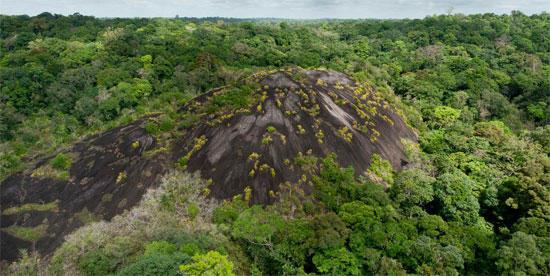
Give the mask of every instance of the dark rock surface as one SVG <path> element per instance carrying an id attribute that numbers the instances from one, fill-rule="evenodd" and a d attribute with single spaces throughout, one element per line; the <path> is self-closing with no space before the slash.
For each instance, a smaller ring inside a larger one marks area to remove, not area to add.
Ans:
<path id="1" fill-rule="evenodd" d="M 55 210 L 26 212 L 9 215 L 2 214 L 0 226 L 4 228 L 14 225 L 32 228 L 43 225 L 47 228 L 44 236 L 35 242 L 25 241 L 8 234 L 0 230 L 1 256 L 2 260 L 13 260 L 18 256 L 20 248 L 35 249 L 42 253 L 51 253 L 63 240 L 64 236 L 82 225 L 88 220 L 109 219 L 136 204 L 147 189 L 156 183 L 159 177 L 166 171 L 167 165 L 162 156 L 144 157 L 142 152 L 156 146 L 153 137 L 149 136 L 142 127 L 144 120 L 139 120 L 131 124 L 116 128 L 99 135 L 91 137 L 77 143 L 66 153 L 76 156 L 69 170 L 70 174 L 69 180 L 61 180 L 45 177 L 32 176 L 32 169 L 12 175 L 2 182 L 0 198 L 3 211 L 10 207 L 31 203 L 47 203 L 58 201 L 58 206 Z M 44 166 L 52 157 L 38 161 L 36 167 Z M 130 145 L 135 141 L 142 141 L 136 149 Z M 116 182 L 120 174 L 126 174 L 125 180 Z"/>
<path id="2" fill-rule="evenodd" d="M 352 166 L 358 174 L 362 174 L 368 168 L 372 154 L 377 153 L 391 162 L 395 168 L 400 168 L 406 161 L 401 142 L 402 138 L 416 140 L 416 135 L 403 121 L 375 92 L 371 87 L 358 85 L 344 74 L 332 71 L 293 71 L 280 71 L 260 78 L 261 90 L 256 92 L 265 95 L 248 110 L 237 114 L 212 126 L 211 122 L 224 115 L 206 118 L 190 130 L 178 144 L 175 151 L 182 150 L 175 155 L 182 156 L 194 146 L 194 141 L 203 136 L 207 142 L 196 152 L 192 154 L 188 162 L 188 170 L 193 171 L 199 170 L 204 177 L 212 179 L 211 194 L 217 198 L 227 198 L 240 193 L 247 187 L 252 188 L 252 203 L 271 203 L 270 191 L 277 191 L 280 184 L 287 181 L 295 184 L 302 174 L 301 170 L 292 164 L 298 153 L 306 154 L 309 150 L 314 156 L 322 157 L 335 152 L 342 166 Z M 223 90 L 211 92 L 210 99 L 224 91 Z M 187 107 L 192 111 L 201 109 L 191 105 Z M 204 96 L 199 100 L 204 104 L 209 98 Z M 250 154 L 258 154 L 257 159 Z M 270 141 L 266 144 L 266 135 Z M 259 169 L 264 164 L 265 170 Z M 271 127 L 272 134 L 267 127 Z"/>
<path id="3" fill-rule="evenodd" d="M 50 254 L 63 240 L 64 236 L 91 219 L 109 219 L 136 204 L 147 189 L 155 186 L 162 175 L 184 159 L 184 167 L 190 171 L 200 171 L 203 177 L 212 181 L 210 188 L 212 197 L 223 199 L 242 193 L 246 187 L 252 188 L 252 201 L 256 203 L 269 203 L 273 201 L 269 191 L 277 191 L 280 184 L 286 181 L 296 183 L 302 174 L 301 169 L 293 164 L 297 155 L 308 152 L 320 158 L 335 152 L 342 166 L 352 166 L 359 175 L 368 168 L 372 154 L 378 153 L 397 169 L 406 163 L 401 138 L 416 140 L 416 135 L 381 97 L 370 86 L 357 84 L 344 74 L 331 71 L 293 69 L 256 75 L 250 79 L 257 87 L 248 106 L 237 110 L 225 107 L 210 113 L 204 111 L 212 101 L 231 87 L 215 89 L 192 100 L 180 110 L 182 114 L 193 114 L 197 116 L 193 123 L 172 130 L 177 134 L 168 139 L 148 134 L 144 128 L 146 122 L 157 116 L 151 116 L 88 138 L 75 144 L 67 153 L 73 156 L 68 181 L 33 175 L 33 171 L 48 163 L 53 156 L 43 158 L 28 170 L 10 176 L 0 184 L 2 210 L 28 203 L 45 203 L 57 201 L 59 206 L 55 210 L 25 212 L 1 216 L 0 226 L 4 229 L 13 225 L 28 227 L 47 226 L 46 234 L 35 242 L 25 241 L 0 230 L 2 260 L 12 260 L 17 257 L 21 248 L 35 249 L 44 254 Z"/>

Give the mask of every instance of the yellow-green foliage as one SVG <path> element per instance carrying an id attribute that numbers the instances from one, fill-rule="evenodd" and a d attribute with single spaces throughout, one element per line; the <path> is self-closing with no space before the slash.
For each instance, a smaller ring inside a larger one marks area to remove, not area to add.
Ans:
<path id="1" fill-rule="evenodd" d="M 208 139 L 207 139 L 205 135 L 202 135 L 201 137 L 195 138 L 193 147 L 186 155 L 182 157 L 178 160 L 178 164 L 183 167 L 187 167 L 187 163 L 192 155 L 193 154 L 200 150 L 206 143 Z"/>
<path id="2" fill-rule="evenodd" d="M 188 264 L 180 266 L 180 271 L 184 273 L 184 275 L 195 276 L 219 275 L 220 276 L 234 276 L 233 269 L 233 263 L 227 259 L 227 256 L 223 255 L 216 251 L 210 251 L 207 253 L 202 255 L 200 254 L 195 255 L 192 259 L 192 262 Z"/>
<path id="3" fill-rule="evenodd" d="M 370 136 L 370 141 L 372 142 L 376 142 L 379 136 L 380 136 L 380 131 L 379 133 L 376 129 L 372 129 L 372 132 Z"/>
<path id="4" fill-rule="evenodd" d="M 127 173 L 125 171 L 121 171 L 118 175 L 116 179 L 116 183 L 119 184 L 120 184 L 125 181 L 127 177 Z"/>
<path id="5" fill-rule="evenodd" d="M 50 165 L 46 164 L 37 168 L 32 172 L 31 177 L 38 177 L 51 178 L 59 180 L 68 180 L 69 178 L 69 172 L 67 171 L 62 171 L 55 169 Z"/>
<path id="6" fill-rule="evenodd" d="M 44 177 L 56 179 L 65 181 L 69 179 L 69 169 L 71 165 L 71 156 L 63 153 L 59 153 L 47 163 L 37 168 L 32 172 L 31 177 Z"/>
<path id="7" fill-rule="evenodd" d="M 46 234 L 46 231 L 48 226 L 46 224 L 42 224 L 35 227 L 26 227 L 14 225 L 4 228 L 0 229 L 3 231 L 13 236 L 26 241 L 32 242 L 36 242 Z"/>
<path id="8" fill-rule="evenodd" d="M 280 133 L 279 136 L 280 139 L 283 144 L 285 145 L 287 141 L 286 138 L 286 136 L 285 135 Z"/>
<path id="9" fill-rule="evenodd" d="M 324 144 L 323 138 L 324 140 L 324 133 L 320 128 L 316 133 L 315 135 L 317 139 L 318 143 L 322 144 L 323 142 Z"/>
<path id="10" fill-rule="evenodd" d="M 139 140 L 135 140 L 137 141 L 132 142 L 131 147 L 134 149 L 136 149 L 140 147 L 140 143 Z"/>
<path id="11" fill-rule="evenodd" d="M 258 159 L 259 159 L 260 156 L 261 155 L 255 152 L 253 152 L 249 155 L 248 159 L 254 161 Z"/>
<path id="12" fill-rule="evenodd" d="M 251 200 L 252 192 L 252 187 L 251 189 L 248 185 L 244 190 L 245 195 L 244 198 L 246 202 L 249 202 Z"/>
<path id="13" fill-rule="evenodd" d="M 353 134 L 350 132 L 348 127 L 345 126 L 341 128 L 338 131 L 339 136 L 343 138 L 343 139 L 349 143 L 352 141 Z"/>
<path id="14" fill-rule="evenodd" d="M 24 204 L 20 206 L 8 208 L 3 211 L 2 212 L 3 215 L 10 215 L 28 212 L 35 211 L 39 211 L 43 212 L 48 211 L 56 211 L 58 207 L 58 202 L 57 200 L 49 203 L 30 203 Z"/>
<path id="15" fill-rule="evenodd" d="M 303 125 L 297 125 L 298 130 L 298 134 L 302 135 L 306 133 L 305 129 L 301 126 Z"/>
<path id="16" fill-rule="evenodd" d="M 264 135 L 261 141 L 262 145 L 267 145 L 271 143 L 273 139 L 272 139 L 271 135 L 267 134 L 264 134 Z"/>
<path id="17" fill-rule="evenodd" d="M 380 181 L 381 180 L 388 185 L 392 185 L 394 181 L 393 174 L 393 168 L 391 164 L 388 160 L 383 159 L 380 155 L 374 153 L 371 157 L 371 162 L 368 170 L 368 174 L 376 181 Z"/>

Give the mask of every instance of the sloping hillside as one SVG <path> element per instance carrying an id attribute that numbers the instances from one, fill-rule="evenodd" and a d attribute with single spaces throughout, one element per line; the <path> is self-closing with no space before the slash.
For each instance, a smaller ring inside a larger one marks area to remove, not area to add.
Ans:
<path id="1" fill-rule="evenodd" d="M 299 183 L 304 171 L 297 163 L 308 156 L 325 156 L 334 152 L 343 166 L 352 166 L 359 175 L 368 169 L 371 157 L 375 153 L 390 161 L 395 168 L 400 168 L 406 161 L 400 139 L 417 139 L 414 133 L 371 86 L 357 84 L 344 74 L 331 71 L 294 69 L 257 74 L 234 86 L 219 88 L 197 97 L 181 108 L 176 128 L 163 128 L 159 116 L 154 115 L 81 141 L 65 152 L 39 160 L 32 168 L 9 177 L 2 184 L 2 259 L 15 259 L 19 248 L 34 248 L 43 253 L 51 253 L 62 241 L 64 235 L 87 222 L 102 219 L 109 219 L 134 205 L 148 188 L 155 186 L 159 177 L 171 168 L 178 167 L 192 172 L 200 171 L 202 176 L 210 181 L 210 195 L 221 200 L 242 193 L 246 187 L 252 188 L 252 203 L 269 203 L 275 200 L 274 194 L 284 182 Z M 64 158 L 67 166 L 59 165 Z"/>
<path id="2" fill-rule="evenodd" d="M 344 166 L 351 166 L 359 173 L 363 173 L 368 167 L 372 153 L 378 153 L 398 168 L 406 162 L 401 143 L 402 138 L 415 139 L 415 135 L 370 86 L 359 85 L 343 74 L 335 72 L 294 70 L 280 71 L 264 76 L 256 76 L 260 85 L 251 93 L 249 106 L 238 109 L 223 107 L 212 114 L 204 115 L 190 127 L 184 138 L 177 141 L 175 149 L 176 156 L 184 156 L 182 163 L 191 171 L 200 170 L 202 175 L 213 180 L 211 188 L 212 195 L 218 198 L 226 198 L 242 192 L 245 187 L 252 187 L 252 201 L 262 203 L 271 202 L 270 191 L 276 191 L 279 184 L 286 181 L 297 182 L 303 173 L 299 167 L 292 165 L 299 155 L 325 156 L 335 152 Z M 204 114 L 229 93 L 235 93 L 228 88 L 212 92 L 190 103 L 187 108 L 191 114 Z"/>

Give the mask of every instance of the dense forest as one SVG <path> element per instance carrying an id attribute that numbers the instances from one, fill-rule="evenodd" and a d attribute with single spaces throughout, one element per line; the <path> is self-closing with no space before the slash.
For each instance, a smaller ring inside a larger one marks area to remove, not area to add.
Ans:
<path id="1" fill-rule="evenodd" d="M 297 184 L 281 187 L 278 201 L 268 206 L 250 204 L 250 189 L 230 200 L 215 202 L 206 195 L 208 180 L 177 170 L 164 177 L 157 190 L 150 190 L 136 207 L 109 222 L 92 222 L 70 235 L 47 261 L 32 252 L 22 252 L 22 258 L 4 271 L 16 275 L 179 275 L 398 275 L 413 274 L 432 275 L 550 275 L 550 35 L 550 13 L 528 16 L 516 11 L 509 15 L 438 15 L 415 20 L 239 20 L 218 18 L 132 19 L 102 19 L 80 15 L 0 16 L 0 180 L 26 168 L 38 156 L 53 154 L 86 136 L 126 124 L 146 115 L 160 112 L 167 122 L 153 131 L 160 132 L 183 123 L 178 109 L 195 96 L 217 87 L 231 85 L 259 71 L 293 67 L 336 70 L 373 86 L 399 110 L 409 126 L 419 134 L 418 143 L 406 143 L 408 163 L 402 170 L 394 170 L 385 159 L 373 159 L 371 169 L 387 185 L 380 185 L 368 177 L 357 177 L 353 169 L 338 166 L 336 154 L 318 158 L 303 155 L 297 162 L 309 168 L 312 193 L 304 193 Z M 70 160 L 59 154 L 52 166 L 63 169 Z"/>

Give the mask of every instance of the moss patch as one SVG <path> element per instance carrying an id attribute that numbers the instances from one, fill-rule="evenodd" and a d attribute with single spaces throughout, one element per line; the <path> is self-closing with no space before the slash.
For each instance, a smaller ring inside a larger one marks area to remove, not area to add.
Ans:
<path id="1" fill-rule="evenodd" d="M 6 232 L 6 233 L 23 240 L 31 242 L 36 242 L 46 234 L 47 226 L 46 224 L 41 224 L 41 225 L 34 227 L 28 227 L 18 226 L 14 225 L 6 228 L 2 228 L 2 231 Z"/>
<path id="2" fill-rule="evenodd" d="M 3 211 L 2 214 L 5 215 L 10 215 L 28 212 L 35 211 L 43 211 L 41 212 L 50 211 L 56 211 L 58 207 L 58 201 L 52 201 L 54 202 L 47 203 L 41 204 L 43 203 L 30 203 L 24 204 L 20 206 L 8 208 Z"/>

